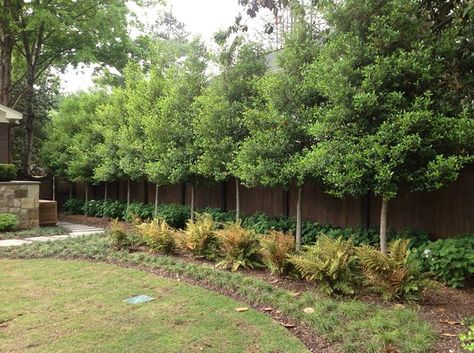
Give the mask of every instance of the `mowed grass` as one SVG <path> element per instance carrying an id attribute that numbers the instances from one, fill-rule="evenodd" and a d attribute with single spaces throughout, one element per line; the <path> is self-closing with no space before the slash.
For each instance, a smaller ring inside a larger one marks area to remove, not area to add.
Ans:
<path id="1" fill-rule="evenodd" d="M 97 352 L 103 353 L 112 352 L 229 352 L 274 352 L 297 353 L 308 352 L 304 345 L 271 318 L 256 311 L 236 312 L 235 308 L 244 306 L 229 298 L 201 288 L 136 270 L 106 264 L 77 261 L 67 261 L 48 259 L 28 260 L 0 260 L 0 352 L 46 352 L 50 353 Z M 132 305 L 123 303 L 123 299 L 139 294 L 144 294 L 154 297 L 154 301 L 146 304 Z"/>

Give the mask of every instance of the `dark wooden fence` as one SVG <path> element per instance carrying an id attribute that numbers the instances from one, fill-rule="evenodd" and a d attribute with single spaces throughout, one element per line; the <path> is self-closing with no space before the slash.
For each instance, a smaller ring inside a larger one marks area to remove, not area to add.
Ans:
<path id="1" fill-rule="evenodd" d="M 474 234 L 474 167 L 469 167 L 461 173 L 458 180 L 442 190 L 431 192 L 420 192 L 412 193 L 402 190 L 397 197 L 389 203 L 388 223 L 390 227 L 401 230 L 408 228 L 422 229 L 428 231 L 434 239 L 469 233 Z M 371 195 L 365 197 L 339 199 L 325 193 L 321 186 L 309 183 L 303 187 L 302 217 L 306 220 L 335 224 L 344 227 L 375 227 L 379 225 L 380 200 Z M 259 187 L 250 189 L 241 187 L 241 213 L 248 214 L 263 212 L 270 215 L 282 215 L 294 217 L 296 210 L 296 189 L 270 188 Z M 228 210 L 235 210 L 235 184 L 234 179 L 224 183 L 196 186 L 196 208 L 212 207 Z M 160 203 L 167 204 L 188 204 L 190 200 L 190 185 L 179 184 L 160 187 L 159 193 Z M 84 198 L 86 185 L 82 183 L 72 184 L 60 179 L 56 179 L 56 200 L 61 204 L 71 196 Z M 131 182 L 131 200 L 139 202 L 154 202 L 155 184 L 142 180 Z M 108 183 L 108 199 L 126 200 L 127 181 Z M 89 199 L 102 199 L 104 195 L 104 184 L 89 186 Z M 41 198 L 52 199 L 52 180 L 42 183 Z"/>

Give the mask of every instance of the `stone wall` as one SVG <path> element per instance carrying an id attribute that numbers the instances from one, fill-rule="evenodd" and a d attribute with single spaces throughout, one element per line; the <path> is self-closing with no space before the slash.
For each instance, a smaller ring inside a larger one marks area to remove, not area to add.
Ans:
<path id="1" fill-rule="evenodd" d="M 16 215 L 19 220 L 19 228 L 29 228 L 39 226 L 39 182 L 29 181 L 12 181 L 10 182 L 0 182 L 0 213 L 8 213 Z"/>

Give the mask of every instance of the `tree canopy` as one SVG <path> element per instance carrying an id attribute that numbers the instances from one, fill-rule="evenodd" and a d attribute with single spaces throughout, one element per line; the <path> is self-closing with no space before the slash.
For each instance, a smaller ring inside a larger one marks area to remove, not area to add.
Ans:
<path id="1" fill-rule="evenodd" d="M 99 182 L 123 179 L 134 180 L 145 177 L 157 185 L 156 203 L 158 198 L 158 187 L 167 184 L 187 183 L 193 187 L 202 182 L 221 182 L 233 176 L 237 181 L 236 209 L 239 214 L 238 185 L 296 187 L 298 191 L 297 238 L 301 235 L 301 213 L 302 187 L 308 180 L 319 182 L 327 192 L 340 197 L 373 194 L 381 199 L 381 248 L 384 252 L 389 201 L 396 197 L 401 189 L 428 191 L 441 188 L 455 180 L 464 166 L 474 160 L 474 122 L 472 48 L 474 6 L 466 1 L 434 2 L 435 10 L 425 1 L 405 0 L 347 0 L 312 2 L 241 2 L 255 12 L 260 7 L 289 8 L 293 22 L 285 36 L 283 49 L 268 54 L 261 43 L 249 42 L 242 36 L 217 36 L 217 50 L 209 50 L 200 39 L 192 39 L 176 19 L 165 15 L 153 35 L 140 37 L 141 49 L 121 64 L 120 80 L 103 90 L 69 96 L 62 100 L 46 131 L 48 135 L 43 151 L 47 165 L 56 172 L 72 179 Z M 323 23 L 315 24 L 314 11 Z"/>

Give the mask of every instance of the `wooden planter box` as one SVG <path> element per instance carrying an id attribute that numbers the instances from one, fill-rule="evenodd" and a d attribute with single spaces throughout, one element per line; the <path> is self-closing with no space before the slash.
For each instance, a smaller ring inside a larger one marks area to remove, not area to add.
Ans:
<path id="1" fill-rule="evenodd" d="M 39 223 L 41 226 L 48 225 L 56 225 L 57 221 L 57 203 L 56 201 L 44 200 L 39 200 Z"/>

